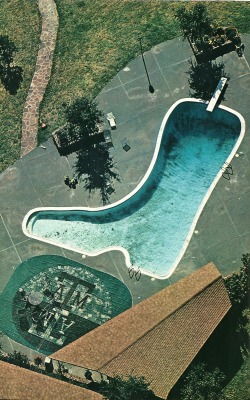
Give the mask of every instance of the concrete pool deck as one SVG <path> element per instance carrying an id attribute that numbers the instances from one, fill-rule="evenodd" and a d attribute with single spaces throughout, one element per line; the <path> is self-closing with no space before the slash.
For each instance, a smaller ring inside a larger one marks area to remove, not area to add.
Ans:
<path id="1" fill-rule="evenodd" d="M 46 149 L 37 147 L 14 164 L 0 175 L 0 275 L 0 294 L 4 288 L 18 265 L 29 257 L 46 254 L 55 254 L 66 257 L 91 267 L 114 275 L 127 285 L 132 294 L 133 304 L 137 303 L 206 264 L 212 261 L 224 276 L 238 269 L 241 263 L 241 255 L 250 251 L 250 139 L 248 133 L 250 121 L 248 102 L 250 83 L 250 35 L 242 35 L 242 40 L 245 45 L 245 55 L 240 59 L 235 52 L 223 56 L 227 72 L 231 77 L 226 93 L 226 100 L 222 104 L 239 112 L 245 119 L 247 127 L 245 135 L 238 151 L 240 155 L 232 159 L 233 175 L 230 180 L 221 178 L 204 208 L 196 227 L 198 233 L 194 234 L 184 255 L 176 270 L 170 278 L 163 281 L 144 276 L 138 280 L 129 277 L 123 254 L 117 251 L 108 252 L 99 256 L 82 258 L 79 254 L 26 237 L 21 230 L 22 219 L 31 208 L 39 207 L 66 206 L 64 207 L 85 206 L 97 207 L 101 205 L 99 193 L 89 196 L 80 183 L 75 190 L 70 190 L 63 182 L 64 175 L 72 176 L 74 170 L 75 154 L 61 158 L 50 138 L 44 145 Z M 175 39 L 156 46 L 144 55 L 151 82 L 155 90 L 153 94 L 149 93 L 147 79 L 141 57 L 136 58 L 114 77 L 98 96 L 99 108 L 106 114 L 112 111 L 116 119 L 117 129 L 112 131 L 113 148 L 111 150 L 121 180 L 115 184 L 115 192 L 110 195 L 111 202 L 117 201 L 134 189 L 145 173 L 151 160 L 161 122 L 166 112 L 176 100 L 189 96 L 188 74 L 189 60 L 192 56 L 191 47 L 180 39 Z M 128 139 L 131 149 L 126 152 L 121 145 L 124 138 Z"/>

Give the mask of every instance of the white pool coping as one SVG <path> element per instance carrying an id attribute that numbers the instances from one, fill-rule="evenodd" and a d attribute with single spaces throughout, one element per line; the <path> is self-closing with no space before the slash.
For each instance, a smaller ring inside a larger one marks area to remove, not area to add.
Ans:
<path id="1" fill-rule="evenodd" d="M 104 248 L 101 250 L 89 253 L 83 249 L 75 248 L 71 246 L 59 244 L 51 239 L 42 238 L 28 231 L 27 226 L 30 217 L 35 213 L 47 211 L 83 211 L 96 212 L 108 209 L 111 209 L 125 202 L 137 193 L 145 183 L 152 171 L 157 159 L 165 126 L 169 117 L 173 111 L 180 103 L 187 102 L 193 102 L 205 104 L 209 103 L 201 100 L 190 98 L 184 98 L 175 102 L 166 113 L 161 124 L 152 160 L 146 173 L 136 188 L 123 198 L 112 204 L 94 208 L 90 207 L 40 207 L 32 209 L 26 214 L 22 223 L 22 229 L 25 235 L 28 237 L 82 254 L 84 256 L 93 257 L 113 250 L 120 251 L 124 254 L 126 266 L 130 268 L 140 269 L 142 273 L 151 277 L 164 280 L 170 277 L 176 268 L 183 256 L 185 252 L 193 234 L 200 215 L 212 192 L 224 172 L 221 168 L 210 186 L 199 207 L 196 213 L 184 243 L 177 257 L 170 270 L 166 275 L 157 275 L 144 269 L 139 266 L 132 265 L 129 253 L 126 248 L 119 246 L 111 246 Z M 241 131 L 235 145 L 230 154 L 225 161 L 224 165 L 230 162 L 234 156 L 244 137 L 246 124 L 244 119 L 241 114 L 234 110 L 225 106 L 220 105 L 219 108 L 229 112 L 235 115 L 239 118 L 241 125 Z"/>

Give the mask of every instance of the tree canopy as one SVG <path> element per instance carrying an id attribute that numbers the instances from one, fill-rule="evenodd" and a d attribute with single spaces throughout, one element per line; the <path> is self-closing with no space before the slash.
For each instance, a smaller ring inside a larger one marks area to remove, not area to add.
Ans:
<path id="1" fill-rule="evenodd" d="M 74 133 L 76 136 L 88 138 L 90 134 L 94 134 L 98 132 L 98 128 L 97 124 L 101 122 L 102 112 L 98 110 L 96 102 L 85 97 L 82 97 L 75 100 L 71 105 L 67 107 L 65 112 L 67 120 L 67 126 L 70 132 Z"/>
<path id="2" fill-rule="evenodd" d="M 209 34 L 212 30 L 211 25 L 212 21 L 208 14 L 207 9 L 205 5 L 200 3 L 197 3 L 190 9 L 183 5 L 179 7 L 175 15 L 179 22 L 184 37 L 191 36 L 192 41 L 197 39 L 201 39 L 205 34 Z"/>
<path id="3" fill-rule="evenodd" d="M 69 154 L 74 151 L 80 150 L 84 144 L 85 149 L 86 148 L 94 144 L 98 137 L 97 133 L 99 129 L 98 125 L 102 120 L 103 113 L 98 110 L 96 102 L 85 97 L 82 97 L 77 99 L 70 105 L 66 108 L 65 112 L 67 121 L 65 125 L 62 127 L 57 135 L 58 144 L 57 144 L 60 148 L 60 152 L 64 155 Z"/>
<path id="4" fill-rule="evenodd" d="M 217 368 L 212 371 L 208 371 L 205 363 L 199 363 L 192 366 L 186 376 L 182 387 L 180 391 L 180 400 L 216 400 L 220 399 L 221 400 L 225 399 L 225 398 L 222 392 L 225 379 L 224 374 Z"/>
<path id="5" fill-rule="evenodd" d="M 239 271 L 232 274 L 224 278 L 224 281 L 228 294 L 233 305 L 237 305 L 243 307 L 248 306 L 250 287 L 250 278 L 249 274 L 250 266 L 250 253 L 247 253 L 241 257 L 242 264 Z"/>
<path id="6" fill-rule="evenodd" d="M 151 389 L 149 389 L 149 384 L 144 377 L 139 377 L 129 376 L 127 380 L 119 376 L 114 376 L 116 377 L 110 378 L 109 382 L 103 381 L 102 384 L 102 389 L 99 391 L 104 395 L 105 399 L 112 400 L 155 400 L 156 397 Z"/>

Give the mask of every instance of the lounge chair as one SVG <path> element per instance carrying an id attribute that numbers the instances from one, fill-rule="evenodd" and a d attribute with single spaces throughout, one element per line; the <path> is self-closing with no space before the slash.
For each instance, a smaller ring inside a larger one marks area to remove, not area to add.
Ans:
<path id="1" fill-rule="evenodd" d="M 112 112 L 108 112 L 110 113 L 107 113 L 107 119 L 110 125 L 111 129 L 116 129 L 116 123 L 115 118 Z"/>

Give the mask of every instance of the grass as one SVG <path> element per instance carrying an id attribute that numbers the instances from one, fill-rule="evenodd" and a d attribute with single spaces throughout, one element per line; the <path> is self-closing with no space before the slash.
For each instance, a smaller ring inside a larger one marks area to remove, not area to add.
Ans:
<path id="1" fill-rule="evenodd" d="M 179 26 L 173 15 L 180 4 L 179 2 L 159 1 L 135 1 L 95 0 L 57 1 L 60 24 L 53 75 L 41 108 L 41 118 L 48 123 L 48 130 L 40 132 L 40 143 L 44 140 L 59 126 L 65 123 L 62 102 L 71 103 L 75 98 L 84 95 L 94 98 L 110 79 L 122 68 L 140 52 L 137 36 L 143 36 L 143 48 L 146 50 L 157 44 L 180 35 Z M 217 20 L 219 24 L 236 25 L 243 32 L 249 30 L 250 4 L 230 2 L 207 2 L 210 15 Z"/>
<path id="2" fill-rule="evenodd" d="M 56 128 L 65 122 L 62 102 L 70 103 L 76 98 L 83 95 L 94 98 L 110 79 L 131 60 L 140 53 L 137 36 L 143 36 L 143 49 L 147 50 L 158 43 L 171 39 L 180 35 L 178 24 L 174 17 L 175 10 L 180 6 L 180 2 L 157 0 L 148 1 L 116 0 L 60 0 L 56 0 L 60 22 L 52 76 L 40 109 L 41 119 L 48 123 L 48 129 L 39 132 L 39 142 L 46 140 Z M 19 157 L 20 145 L 22 108 L 35 65 L 35 60 L 39 38 L 38 30 L 39 26 L 37 7 L 36 3 L 30 0 L 25 2 L 2 0 L 3 6 L 1 13 L 2 30 L 6 31 L 20 49 L 16 62 L 22 66 L 25 72 L 24 82 L 21 90 L 17 96 L 8 96 L 1 87 L 0 92 L 1 106 L 0 111 L 0 122 L 4 128 L 2 129 L 0 171 L 10 165 Z M 210 15 L 221 25 L 232 25 L 237 27 L 240 32 L 249 32 L 250 2 L 217 2 L 211 1 L 206 3 Z M 191 7 L 194 2 L 185 2 L 186 6 Z"/>
<path id="3" fill-rule="evenodd" d="M 0 34 L 5 35 L 7 34 L 17 47 L 18 51 L 14 59 L 16 65 L 22 66 L 24 72 L 22 85 L 16 96 L 9 95 L 0 83 L 0 124 L 1 128 L 0 137 L 0 172 L 12 165 L 14 161 L 20 157 L 20 145 L 23 107 L 34 72 L 39 40 L 40 24 L 38 11 L 36 2 L 30 0 L 26 1 L 14 0 L 10 1 L 6 0 L 1 0 L 0 25 Z"/>
<path id="4" fill-rule="evenodd" d="M 249 359 L 245 359 L 245 360 L 240 369 L 229 384 L 227 386 L 224 392 L 227 397 L 228 400 L 249 400 L 250 394 L 250 370 Z"/>

